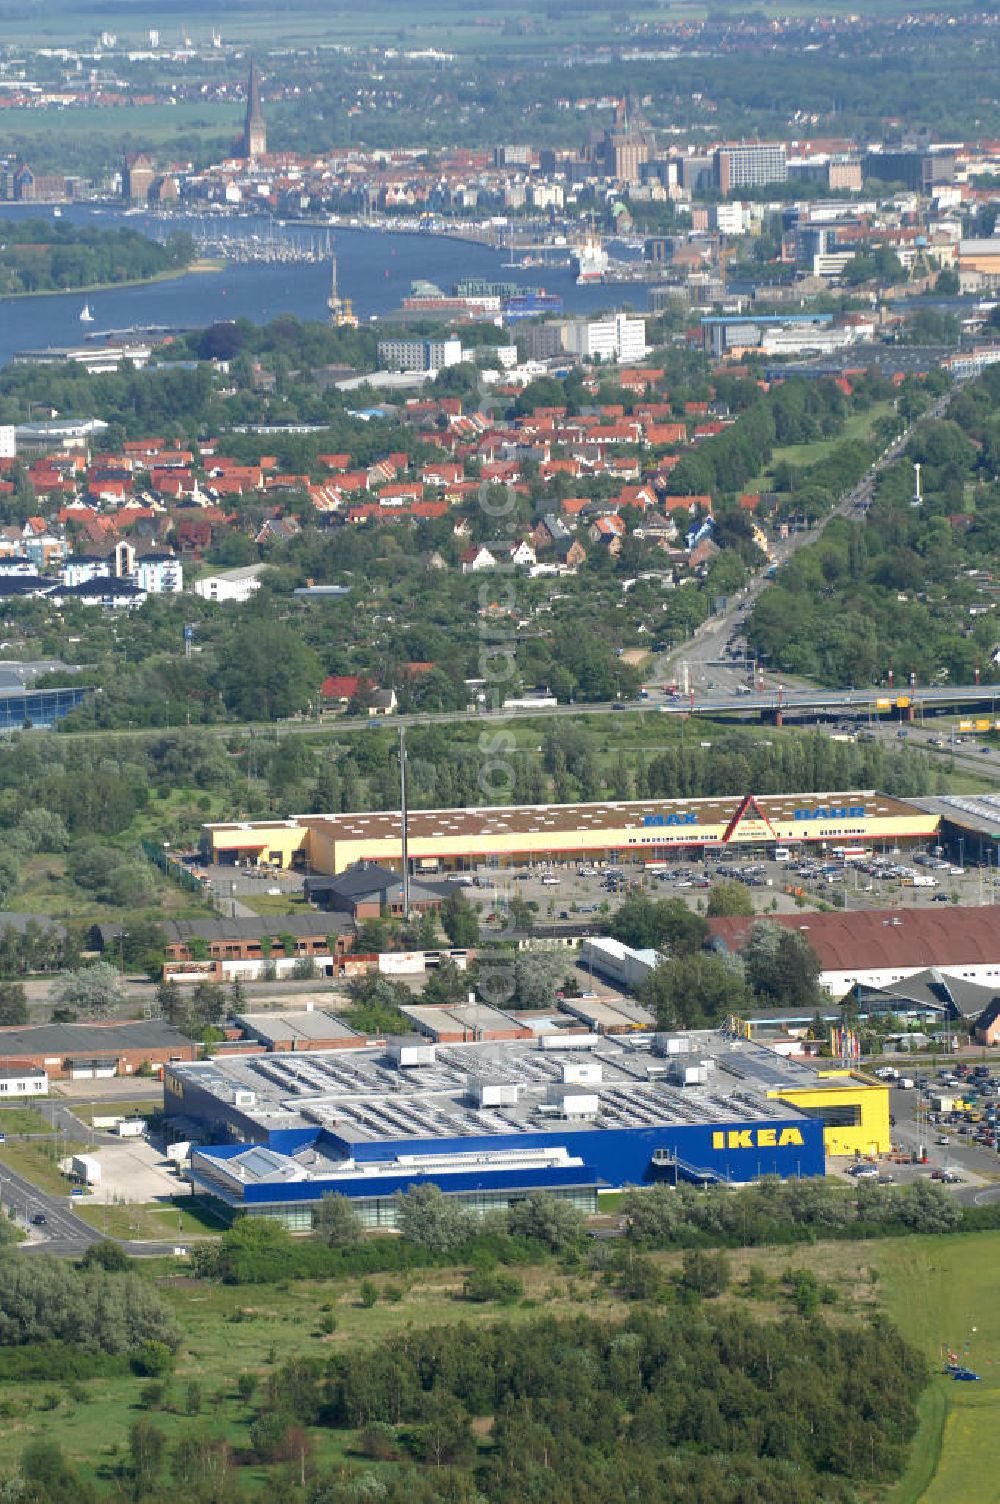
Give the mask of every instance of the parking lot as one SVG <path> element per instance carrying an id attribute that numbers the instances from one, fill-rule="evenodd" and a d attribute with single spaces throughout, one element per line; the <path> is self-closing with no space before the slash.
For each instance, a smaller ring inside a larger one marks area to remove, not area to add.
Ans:
<path id="1" fill-rule="evenodd" d="M 97 1158 L 101 1171 L 100 1183 L 93 1188 L 88 1199 L 99 1204 L 144 1204 L 158 1199 L 174 1197 L 186 1190 L 178 1178 L 172 1165 L 157 1148 L 144 1138 L 121 1144 L 106 1144 L 87 1152 Z"/>
<path id="2" fill-rule="evenodd" d="M 759 913 L 792 912 L 811 901 L 853 909 L 910 908 L 954 902 L 973 904 L 994 902 L 997 890 L 993 873 L 978 868 L 962 869 L 931 853 L 887 852 L 853 860 L 817 852 L 775 861 L 771 847 L 765 856 L 744 850 L 697 855 L 671 853 L 671 860 L 640 860 L 606 863 L 552 861 L 519 868 L 480 868 L 444 879 L 461 885 L 479 908 L 486 924 L 503 923 L 510 900 L 516 894 L 533 907 L 536 924 L 598 922 L 631 892 L 644 890 L 654 897 L 678 897 L 695 909 L 704 903 L 713 883 L 725 879 L 745 885 Z"/>
<path id="3" fill-rule="evenodd" d="M 914 1090 L 892 1090 L 893 1111 L 901 1141 L 926 1143 L 929 1155 L 939 1164 L 977 1172 L 995 1178 L 1000 1170 L 1000 1075 L 988 1066 L 959 1064 L 932 1071 L 922 1071 L 914 1075 Z"/>

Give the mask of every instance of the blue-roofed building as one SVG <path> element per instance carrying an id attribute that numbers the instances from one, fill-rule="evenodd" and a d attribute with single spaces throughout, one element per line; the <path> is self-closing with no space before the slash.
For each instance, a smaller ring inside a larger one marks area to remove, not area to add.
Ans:
<path id="1" fill-rule="evenodd" d="M 739 1184 L 764 1176 L 822 1176 L 825 1166 L 825 1118 L 808 1104 L 821 1086 L 823 1099 L 838 1097 L 841 1085 L 740 1036 L 710 1031 L 673 1035 L 642 1033 L 607 1037 L 570 1026 L 528 1040 L 444 1045 L 412 1035 L 364 1049 L 281 1053 L 170 1064 L 165 1073 L 166 1112 L 195 1144 L 189 1169 L 194 1190 L 229 1218 L 244 1214 L 275 1216 L 293 1228 L 308 1229 L 321 1195 L 334 1191 L 350 1198 L 367 1227 L 392 1227 L 396 1221 L 396 1193 L 430 1181 L 478 1212 L 505 1206 L 539 1188 L 593 1212 L 601 1192 L 663 1180 Z M 842 1094 L 854 1103 L 865 1085 L 845 1077 Z"/>

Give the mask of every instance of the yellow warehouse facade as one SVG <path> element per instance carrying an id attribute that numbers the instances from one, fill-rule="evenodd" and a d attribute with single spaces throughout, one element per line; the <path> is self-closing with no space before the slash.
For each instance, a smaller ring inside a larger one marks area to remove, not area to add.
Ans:
<path id="1" fill-rule="evenodd" d="M 808 846 L 833 853 L 919 843 L 937 836 L 938 816 L 872 790 L 720 799 L 618 801 L 568 805 L 502 806 L 410 811 L 407 817 L 407 847 L 414 873 L 459 869 L 479 864 L 522 865 L 548 860 L 661 859 L 681 850 L 722 850 L 728 847 Z M 204 825 L 201 846 L 207 858 L 221 864 L 294 866 L 333 876 L 359 863 L 377 863 L 399 869 L 402 863 L 402 822 L 400 811 L 301 815 L 292 819 Z"/>
<path id="2" fill-rule="evenodd" d="M 850 1068 L 832 1067 L 818 1072 L 822 1085 L 780 1089 L 767 1094 L 788 1103 L 807 1116 L 821 1118 L 824 1124 L 824 1146 L 828 1156 L 872 1156 L 891 1152 L 891 1132 L 888 1087 L 876 1079 Z"/>

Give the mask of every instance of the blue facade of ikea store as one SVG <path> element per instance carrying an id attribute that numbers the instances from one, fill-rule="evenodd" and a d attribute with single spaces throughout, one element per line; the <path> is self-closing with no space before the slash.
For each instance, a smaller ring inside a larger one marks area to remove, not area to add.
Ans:
<path id="1" fill-rule="evenodd" d="M 0 732 L 21 729 L 27 725 L 42 729 L 50 728 L 56 721 L 63 718 L 95 692 L 93 686 L 63 686 L 61 687 L 20 691 L 15 689 L 0 693 Z"/>
<path id="2" fill-rule="evenodd" d="M 563 1190 L 571 1187 L 605 1189 L 647 1184 L 664 1178 L 664 1165 L 682 1179 L 714 1178 L 727 1183 L 747 1183 L 767 1174 L 787 1178 L 824 1175 L 823 1122 L 813 1119 L 777 1117 L 771 1120 L 632 1128 L 586 1128 L 504 1135 L 464 1136 L 451 1139 L 397 1139 L 348 1143 L 329 1130 L 317 1128 L 278 1130 L 260 1138 L 269 1149 L 286 1156 L 313 1146 L 335 1158 L 350 1157 L 356 1166 L 391 1162 L 401 1155 L 487 1155 L 513 1150 L 563 1148 L 581 1164 L 528 1169 L 467 1166 L 445 1174 L 409 1166 L 398 1175 L 357 1173 L 291 1182 L 250 1181 L 230 1187 L 211 1176 L 211 1160 L 223 1163 L 247 1151 L 247 1143 L 200 1147 L 192 1157 L 192 1178 L 198 1190 L 225 1203 L 232 1210 L 254 1210 L 314 1202 L 332 1190 L 358 1200 L 389 1197 L 416 1184 L 434 1182 L 453 1194 L 502 1193 L 540 1189 Z"/>

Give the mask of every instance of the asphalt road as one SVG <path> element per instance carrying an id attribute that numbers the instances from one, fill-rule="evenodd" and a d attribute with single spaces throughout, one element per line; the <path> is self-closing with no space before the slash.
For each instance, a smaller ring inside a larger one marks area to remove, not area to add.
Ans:
<path id="1" fill-rule="evenodd" d="M 34 1240 L 21 1246 L 26 1253 L 49 1253 L 79 1256 L 92 1244 L 101 1240 L 100 1234 L 70 1210 L 65 1197 L 56 1196 L 43 1191 L 5 1164 L 0 1163 L 0 1198 L 5 1208 L 12 1208 L 18 1221 L 32 1229 Z M 35 1215 L 45 1215 L 45 1226 L 37 1229 L 30 1226 Z"/>
<path id="2" fill-rule="evenodd" d="M 746 677 L 744 668 L 734 663 L 727 673 L 724 664 L 727 644 L 732 637 L 740 638 L 747 618 L 756 600 L 771 582 L 769 571 L 772 565 L 782 566 L 801 548 L 816 542 L 833 517 L 864 517 L 871 503 L 876 479 L 882 470 L 899 458 L 912 432 L 911 424 L 875 461 L 861 481 L 843 496 L 837 506 L 813 528 L 794 534 L 776 545 L 770 563 L 757 573 L 722 614 L 709 618 L 690 641 L 672 650 L 657 663 L 651 683 L 662 684 L 675 682 L 682 664 L 687 664 L 692 683 L 697 686 L 712 677 L 720 682 L 729 681 L 735 673 Z M 924 417 L 938 418 L 952 399 L 950 392 L 930 408 Z M 770 688 L 780 676 L 768 674 L 764 684 Z M 797 683 L 785 676 L 786 688 L 793 689 Z"/>

